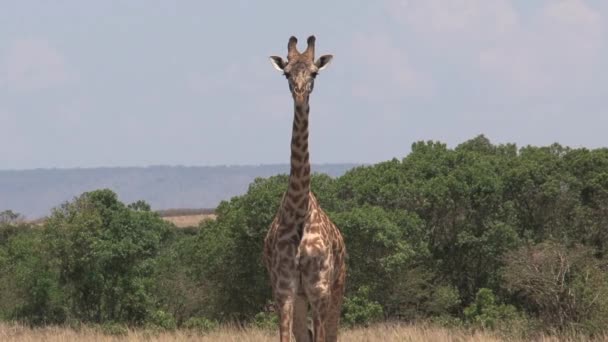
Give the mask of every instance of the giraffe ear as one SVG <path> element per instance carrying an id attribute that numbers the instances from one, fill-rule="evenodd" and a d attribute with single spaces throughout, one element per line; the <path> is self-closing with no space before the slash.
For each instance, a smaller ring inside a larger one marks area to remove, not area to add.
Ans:
<path id="1" fill-rule="evenodd" d="M 322 70 L 327 67 L 333 58 L 333 55 L 322 55 L 315 63 L 315 64 L 319 71 Z"/>
<path id="2" fill-rule="evenodd" d="M 269 56 L 270 60 L 275 69 L 276 69 L 279 71 L 283 71 L 287 63 L 280 57 L 276 56 Z"/>

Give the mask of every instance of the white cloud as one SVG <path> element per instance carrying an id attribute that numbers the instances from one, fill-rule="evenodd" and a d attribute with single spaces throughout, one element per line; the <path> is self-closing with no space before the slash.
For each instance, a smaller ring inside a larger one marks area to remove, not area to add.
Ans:
<path id="1" fill-rule="evenodd" d="M 4 56 L 0 56 L 0 84 L 14 90 L 25 91 L 45 89 L 63 85 L 73 79 L 73 74 L 70 72 L 63 55 L 46 41 L 37 39 L 22 39 L 14 42 L 7 50 Z"/>

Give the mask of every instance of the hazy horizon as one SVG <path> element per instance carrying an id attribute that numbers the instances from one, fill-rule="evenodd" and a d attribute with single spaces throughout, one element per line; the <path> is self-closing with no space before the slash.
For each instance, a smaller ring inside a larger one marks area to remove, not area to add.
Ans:
<path id="1" fill-rule="evenodd" d="M 140 165 L 142 166 L 134 165 L 103 166 L 67 167 L 44 167 L 20 169 L 0 169 L 0 172 L 4 171 L 9 172 L 15 172 L 43 170 L 83 170 L 106 169 L 128 169 L 165 168 L 226 168 L 249 167 L 264 167 L 285 166 L 289 166 L 288 161 L 283 163 L 246 164 L 228 164 L 206 165 L 184 165 L 174 164 Z M 313 163 L 311 167 L 320 166 L 345 165 L 366 165 L 369 163 L 343 162 L 331 162 L 327 163 Z M 313 168 L 312 172 L 314 172 Z"/>
<path id="2" fill-rule="evenodd" d="M 336 58 L 318 77 L 311 100 L 311 161 L 316 164 L 372 163 L 405 156 L 415 140 L 438 140 L 452 147 L 482 133 L 495 144 L 546 145 L 556 142 L 566 146 L 595 148 L 607 145 L 608 54 L 607 45 L 608 2 L 597 0 L 449 0 L 388 0 L 380 3 L 360 1 L 345 4 L 310 0 L 307 4 L 235 1 L 211 3 L 194 1 L 154 2 L 139 0 L 126 2 L 11 2 L 4 5 L 0 20 L 0 170 L 52 169 L 168 165 L 200 166 L 284 164 L 288 161 L 292 114 L 292 102 L 285 79 L 269 64 L 268 55 L 285 56 L 288 37 L 296 34 L 301 49 L 310 33 L 317 36 L 317 55 L 332 53 Z"/>
<path id="3" fill-rule="evenodd" d="M 51 214 L 51 209 L 71 200 L 85 192 L 100 189 L 110 189 L 117 193 L 121 201 L 129 203 L 144 199 L 155 210 L 177 208 L 215 208 L 220 201 L 245 193 L 252 181 L 259 177 L 265 178 L 289 172 L 289 164 L 255 166 L 185 167 L 173 166 L 86 168 L 62 169 L 8 170 L 0 170 L 0 211 L 13 210 L 31 219 Z M 333 177 L 340 176 L 359 164 L 313 164 L 313 172 L 324 173 Z"/>

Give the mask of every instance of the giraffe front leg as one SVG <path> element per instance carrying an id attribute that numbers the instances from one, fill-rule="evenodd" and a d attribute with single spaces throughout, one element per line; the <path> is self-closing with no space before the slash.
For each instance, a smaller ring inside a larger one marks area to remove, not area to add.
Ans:
<path id="1" fill-rule="evenodd" d="M 328 317 L 330 305 L 330 292 L 328 280 L 319 275 L 324 275 L 324 272 L 319 272 L 317 268 L 314 273 L 309 273 L 309 277 L 306 278 L 305 283 L 305 289 L 306 295 L 310 303 L 311 307 L 313 321 L 314 339 L 315 342 L 325 342 L 327 334 L 326 328 L 326 324 Z"/>
<path id="2" fill-rule="evenodd" d="M 345 276 L 343 275 L 335 280 L 331 290 L 331 297 L 329 306 L 328 315 L 325 326 L 326 330 L 326 342 L 337 342 L 338 328 L 339 324 L 345 284 L 344 280 Z"/>
<path id="3" fill-rule="evenodd" d="M 310 338 L 307 321 L 308 305 L 305 295 L 302 293 L 298 293 L 295 298 L 294 310 L 293 319 L 293 333 L 297 342 L 313 342 L 312 338 Z"/>
<path id="4" fill-rule="evenodd" d="M 311 301 L 312 311 L 314 330 L 314 342 L 326 342 L 327 334 L 326 325 L 329 315 L 330 299 L 328 295 L 323 294 L 317 297 Z"/>
<path id="5" fill-rule="evenodd" d="M 293 318 L 294 300 L 293 294 L 283 294 L 276 296 L 276 301 L 279 318 L 279 324 L 280 342 L 291 342 Z"/>
<path id="6" fill-rule="evenodd" d="M 326 254 L 319 246 L 308 244 L 305 249 L 305 254 L 301 257 L 302 283 L 307 298 L 311 306 L 314 329 L 314 342 L 325 342 L 327 337 L 326 324 L 329 312 L 331 292 L 329 274 L 330 276 L 329 262 Z"/>

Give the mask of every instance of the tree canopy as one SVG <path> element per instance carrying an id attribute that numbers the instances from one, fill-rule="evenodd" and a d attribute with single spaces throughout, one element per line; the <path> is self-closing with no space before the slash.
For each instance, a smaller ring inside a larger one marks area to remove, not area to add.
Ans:
<path id="1" fill-rule="evenodd" d="M 345 324 L 361 324 L 380 319 L 416 320 L 428 319 L 499 328 L 500 322 L 537 322 L 547 329 L 575 329 L 590 332 L 602 331 L 608 325 L 607 274 L 608 200 L 608 149 L 567 148 L 558 144 L 542 147 L 493 144 L 482 134 L 453 148 L 437 141 L 416 141 L 407 157 L 354 168 L 339 178 L 315 173 L 311 185 L 321 205 L 343 233 L 348 251 L 347 297 L 343 314 Z M 58 207 L 42 229 L 27 226 L 17 230 L 13 213 L 2 216 L 0 240 L 0 312 L 3 317 L 23 319 L 36 323 L 63 322 L 72 318 L 88 322 L 125 322 L 131 324 L 155 324 L 164 326 L 208 324 L 206 320 L 262 322 L 272 296 L 262 260 L 262 242 L 288 183 L 286 174 L 254 180 L 246 193 L 221 203 L 216 210 L 217 220 L 202 222 L 198 230 L 178 230 L 169 226 L 143 202 L 125 205 L 109 190 L 92 191 Z"/>

